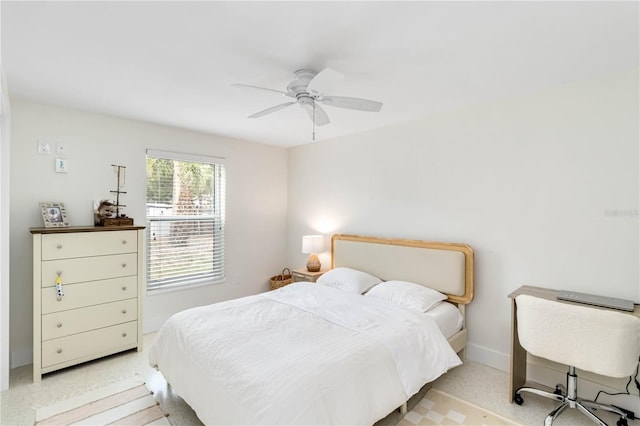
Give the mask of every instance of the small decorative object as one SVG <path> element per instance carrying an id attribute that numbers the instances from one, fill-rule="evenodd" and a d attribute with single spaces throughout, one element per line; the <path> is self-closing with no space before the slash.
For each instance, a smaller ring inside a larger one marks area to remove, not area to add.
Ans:
<path id="1" fill-rule="evenodd" d="M 99 226 L 101 225 L 101 220 L 116 217 L 116 207 L 114 202 L 110 200 L 105 199 L 96 201 L 93 202 L 94 216 L 94 225 Z"/>
<path id="2" fill-rule="evenodd" d="M 95 225 L 102 226 L 129 226 L 133 225 L 133 218 L 129 218 L 119 210 L 127 205 L 120 204 L 120 194 L 126 194 L 126 192 L 121 190 L 124 186 L 125 182 L 125 176 L 126 166 L 112 164 L 114 171 L 117 175 L 117 185 L 116 190 L 109 191 L 117 196 L 116 197 L 115 203 L 111 202 L 111 211 L 109 213 L 112 215 L 108 217 L 99 218 L 99 222 Z M 99 204 L 98 209 L 94 209 L 94 214 L 99 214 Z M 105 205 L 105 215 L 108 211 Z M 115 215 L 112 211 L 115 208 Z"/>
<path id="3" fill-rule="evenodd" d="M 321 235 L 311 235 L 309 236 L 303 236 L 302 243 L 302 253 L 306 254 L 310 254 L 306 265 L 309 272 L 318 272 L 321 268 L 321 264 L 318 257 L 317 253 L 322 251 L 324 248 L 324 237 Z"/>
<path id="4" fill-rule="evenodd" d="M 60 202 L 40 202 L 40 207 L 43 220 L 46 228 L 53 227 L 68 227 L 69 225 L 64 204 Z"/>
<path id="5" fill-rule="evenodd" d="M 68 166 L 67 161 L 66 159 L 56 158 L 56 172 L 61 173 L 67 173 L 68 171 Z"/>
<path id="6" fill-rule="evenodd" d="M 274 290 L 289 284 L 292 282 L 292 276 L 289 268 L 284 268 L 281 274 L 270 277 L 270 284 L 271 290 Z"/>

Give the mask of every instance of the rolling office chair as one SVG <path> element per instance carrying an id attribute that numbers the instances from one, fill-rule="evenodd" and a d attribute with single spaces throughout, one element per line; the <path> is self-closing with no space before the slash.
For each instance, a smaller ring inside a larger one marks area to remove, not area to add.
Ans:
<path id="1" fill-rule="evenodd" d="M 640 351 L 640 318 L 621 312 L 559 302 L 527 295 L 516 296 L 517 315 L 517 328 L 520 344 L 529 353 L 549 360 L 568 365 L 567 382 L 565 393 L 558 384 L 554 393 L 525 386 L 515 390 L 514 400 L 519 406 L 524 402 L 521 393 L 528 392 L 556 400 L 562 403 L 545 418 L 545 426 L 550 426 L 556 417 L 567 408 L 576 408 L 592 420 L 603 426 L 608 426 L 588 408 L 610 411 L 621 416 L 616 425 L 627 426 L 627 416 L 625 412 L 613 406 L 582 399 L 577 396 L 577 379 L 576 368 L 606 376 L 621 378 L 630 376 L 634 373 L 639 361 Z"/>

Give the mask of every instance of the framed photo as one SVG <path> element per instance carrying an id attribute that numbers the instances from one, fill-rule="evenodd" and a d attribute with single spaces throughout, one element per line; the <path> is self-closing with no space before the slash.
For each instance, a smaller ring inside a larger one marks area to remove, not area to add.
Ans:
<path id="1" fill-rule="evenodd" d="M 93 200 L 94 222 L 94 226 L 103 226 L 104 219 L 116 217 L 116 206 L 114 202 L 110 200 L 106 199 L 100 200 Z"/>
<path id="2" fill-rule="evenodd" d="M 40 205 L 41 212 L 45 227 L 47 228 L 52 227 L 68 227 L 69 225 L 64 204 L 65 203 L 55 202 L 51 203 L 47 202 L 41 202 Z"/>

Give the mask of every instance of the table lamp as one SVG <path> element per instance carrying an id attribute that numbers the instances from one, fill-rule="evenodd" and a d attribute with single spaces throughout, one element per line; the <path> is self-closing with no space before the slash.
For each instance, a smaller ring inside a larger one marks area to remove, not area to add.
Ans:
<path id="1" fill-rule="evenodd" d="M 318 272 L 321 268 L 321 264 L 318 257 L 317 253 L 323 251 L 324 247 L 324 237 L 321 235 L 311 235 L 307 236 L 303 236 L 302 243 L 302 253 L 306 254 L 310 254 L 307 263 L 306 267 L 309 272 Z"/>

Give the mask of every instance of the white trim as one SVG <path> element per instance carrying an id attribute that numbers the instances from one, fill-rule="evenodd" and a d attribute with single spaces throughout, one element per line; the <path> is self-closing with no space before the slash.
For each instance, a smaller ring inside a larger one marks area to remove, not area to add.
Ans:
<path id="1" fill-rule="evenodd" d="M 147 249 L 146 262 L 146 289 L 148 294 L 171 291 L 178 289 L 218 282 L 225 282 L 225 237 L 226 167 L 222 157 L 214 157 L 147 149 L 147 157 L 175 162 L 187 162 L 210 165 L 213 173 L 212 186 L 213 192 L 214 214 L 194 217 L 190 216 L 164 216 L 160 218 L 156 216 L 149 216 L 148 209 L 146 218 L 148 231 L 145 243 Z M 223 247 L 221 254 L 212 250 L 212 272 L 203 276 L 187 277 L 183 275 L 186 271 L 182 271 L 182 263 L 179 277 L 172 280 L 162 279 L 158 281 L 152 281 L 152 268 L 155 272 L 156 260 L 152 261 L 151 238 L 155 239 L 152 223 L 157 222 L 189 221 L 200 220 L 211 221 L 213 232 L 213 244 L 219 243 Z"/>
<path id="2" fill-rule="evenodd" d="M 10 355 L 10 247 L 9 243 L 10 239 L 10 136 L 10 102 L 7 91 L 7 87 L 4 73 L 0 64 L 0 195 L 0 392 L 9 388 Z"/>
<path id="3" fill-rule="evenodd" d="M 23 348 L 13 349 L 11 351 L 11 368 L 15 368 L 30 365 L 33 363 L 33 351 L 31 347 L 27 348 Z"/>
<path id="4" fill-rule="evenodd" d="M 203 163 L 216 164 L 225 164 L 225 157 L 208 156 L 197 154 L 193 154 L 173 152 L 149 149 L 146 150 L 146 155 L 151 157 L 182 161 Z"/>
<path id="5" fill-rule="evenodd" d="M 225 279 L 213 281 L 209 279 L 205 279 L 197 281 L 187 282 L 183 282 L 179 284 L 172 285 L 168 285 L 153 287 L 146 287 L 146 293 L 148 296 L 152 296 L 179 291 L 187 290 L 195 288 L 200 287 L 212 286 L 226 283 L 226 277 Z"/>
<path id="6" fill-rule="evenodd" d="M 502 371 L 509 372 L 510 355 L 468 342 L 465 349 L 467 359 L 495 368 Z"/>

